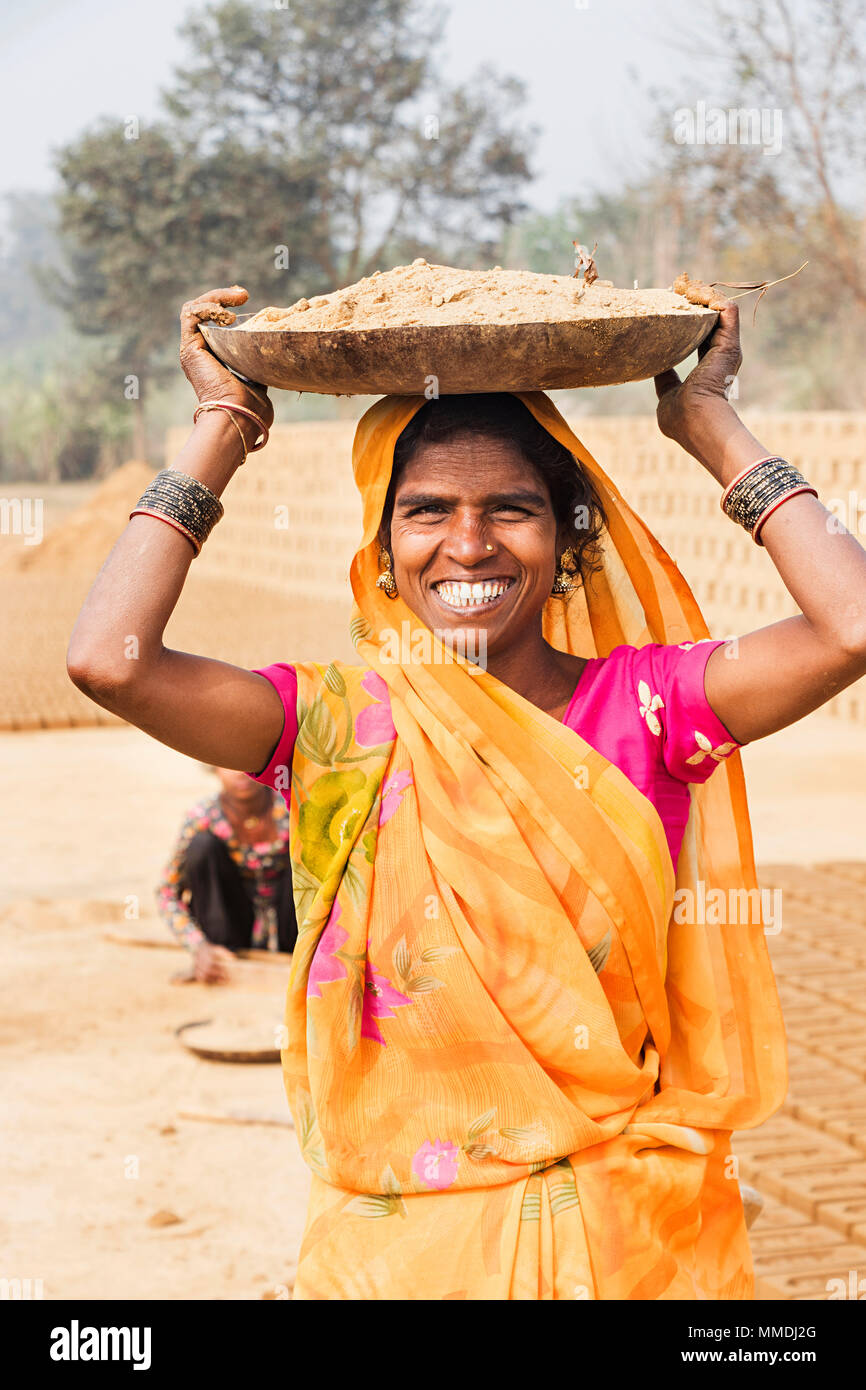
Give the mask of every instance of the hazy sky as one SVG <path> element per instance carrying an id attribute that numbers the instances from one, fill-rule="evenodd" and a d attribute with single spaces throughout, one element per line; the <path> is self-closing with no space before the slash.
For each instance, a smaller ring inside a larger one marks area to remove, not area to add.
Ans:
<path id="1" fill-rule="evenodd" d="M 541 208 L 553 205 L 559 196 L 595 186 L 617 185 L 625 173 L 639 174 L 649 151 L 648 130 L 651 107 L 642 94 L 648 86 L 671 89 L 678 105 L 695 99 L 689 59 L 669 42 L 672 26 L 659 21 L 693 16 L 703 0 L 553 0 L 454 0 L 445 36 L 444 70 L 450 78 L 464 78 L 485 59 L 528 82 L 531 118 L 542 128 L 536 162 L 540 174 L 531 197 Z M 134 6 L 114 0 L 4 0 L 0 14 L 0 119 L 4 136 L 0 190 L 52 187 L 51 152 L 100 115 L 151 117 L 156 115 L 159 91 L 184 53 L 175 31 L 182 14 L 199 7 L 179 0 L 149 0 Z"/>

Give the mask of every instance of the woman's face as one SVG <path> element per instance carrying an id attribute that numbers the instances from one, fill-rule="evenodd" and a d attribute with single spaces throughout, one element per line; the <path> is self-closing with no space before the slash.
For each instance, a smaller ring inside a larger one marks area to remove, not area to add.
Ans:
<path id="1" fill-rule="evenodd" d="M 224 792 L 229 796 L 239 801 L 253 800 L 261 793 L 261 785 L 244 772 L 220 767 L 216 767 L 215 771 Z"/>
<path id="2" fill-rule="evenodd" d="M 463 433 L 441 444 L 421 444 L 406 466 L 396 490 L 390 533 L 393 572 L 401 598 L 429 628 L 453 632 L 484 627 L 488 656 L 502 651 L 530 628 L 540 627 L 541 613 L 554 579 L 557 559 L 557 526 L 547 485 L 515 446 L 503 440 Z M 479 589 L 466 587 L 490 584 L 486 597 Z"/>

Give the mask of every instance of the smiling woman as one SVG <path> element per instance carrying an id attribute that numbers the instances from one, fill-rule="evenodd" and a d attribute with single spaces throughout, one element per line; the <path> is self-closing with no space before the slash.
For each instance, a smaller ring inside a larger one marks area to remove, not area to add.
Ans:
<path id="1" fill-rule="evenodd" d="M 395 446 L 393 467 L 378 534 L 393 580 L 384 591 L 403 593 L 413 611 L 433 628 L 445 621 L 455 633 L 467 624 L 485 623 L 487 668 L 497 673 L 539 707 L 553 712 L 562 703 L 563 683 L 573 689 L 574 662 L 568 663 L 544 641 L 536 618 L 550 592 L 569 592 L 601 566 L 598 544 L 605 518 L 598 494 L 588 474 L 575 467 L 575 457 L 545 431 L 524 404 L 512 395 L 478 395 L 443 398 L 426 403 L 403 430 Z"/>
<path id="2" fill-rule="evenodd" d="M 802 609 L 797 617 L 729 641 L 714 641 L 679 570 L 543 393 L 457 398 L 385 397 L 357 427 L 352 468 L 363 499 L 363 534 L 351 567 L 353 639 L 360 663 L 278 662 L 255 673 L 163 648 L 162 636 L 194 555 L 222 511 L 218 495 L 271 419 L 266 396 L 242 386 L 206 351 L 194 302 L 183 310 L 182 363 L 205 409 L 174 468 L 158 476 L 96 580 L 69 644 L 69 674 L 93 698 L 171 746 L 279 789 L 287 800 L 298 935 L 286 1001 L 285 1087 L 313 1187 L 294 1296 L 299 1299 L 744 1299 L 753 1296 L 752 1263 L 730 1145 L 732 1130 L 758 1125 L 782 1102 L 786 1083 L 783 1027 L 760 915 L 739 745 L 791 723 L 866 672 L 866 552 L 830 516 L 795 469 L 768 454 L 738 420 L 724 392 L 740 361 L 736 309 L 728 305 L 693 374 L 657 378 L 659 423 L 724 486 L 723 507 L 763 545 Z M 731 922 L 689 909 L 718 889 L 734 908 Z M 483 633 L 483 660 L 467 660 L 452 638 Z M 204 295 L 208 304 L 241 304 L 237 289 Z M 125 661 L 127 634 L 139 636 L 137 661 Z"/>

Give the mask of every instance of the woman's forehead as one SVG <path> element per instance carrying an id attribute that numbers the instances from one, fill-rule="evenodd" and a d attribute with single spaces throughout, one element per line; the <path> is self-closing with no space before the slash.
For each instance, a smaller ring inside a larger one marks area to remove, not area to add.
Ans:
<path id="1" fill-rule="evenodd" d="M 471 478 L 483 473 L 487 483 L 494 474 L 510 482 L 536 478 L 536 470 L 517 445 L 509 440 L 484 435 L 463 433 L 444 441 L 421 443 L 402 469 L 397 491 L 402 492 L 408 486 L 415 488 L 420 482 L 431 482 L 448 478 Z"/>

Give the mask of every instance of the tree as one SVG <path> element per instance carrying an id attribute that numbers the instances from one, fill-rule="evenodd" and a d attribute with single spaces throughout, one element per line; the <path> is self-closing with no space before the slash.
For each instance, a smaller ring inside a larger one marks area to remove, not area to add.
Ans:
<path id="1" fill-rule="evenodd" d="M 441 19 L 416 0 L 287 0 L 281 9 L 231 0 L 209 6 L 183 27 L 192 56 L 164 95 L 165 116 L 147 128 L 104 120 L 59 153 L 61 231 L 66 249 L 66 273 L 53 277 L 50 289 L 81 333 L 97 336 L 105 348 L 106 392 L 125 395 L 136 415 L 135 452 L 143 457 L 146 392 L 172 372 L 179 304 L 217 283 L 244 283 L 255 301 L 290 303 L 349 283 L 391 256 L 448 255 L 477 260 L 493 256 L 502 231 L 525 207 L 519 194 L 529 177 L 528 153 L 533 134 L 520 124 L 521 85 L 485 69 L 466 87 L 449 87 L 438 77 L 433 60 Z"/>
<path id="2" fill-rule="evenodd" d="M 6 233 L 0 259 L 0 296 L 4 302 L 0 338 L 3 348 L 0 378 L 0 471 L 1 477 L 56 481 L 85 476 L 118 458 L 121 444 L 128 431 L 128 413 L 120 397 L 112 403 L 105 395 L 105 366 L 99 344 L 77 334 L 40 288 L 42 281 L 55 282 L 60 257 L 54 200 L 46 194 L 22 193 L 6 196 Z"/>
<path id="3" fill-rule="evenodd" d="M 282 208 L 286 236 L 316 263 L 329 290 L 371 272 L 395 248 L 484 259 L 494 254 L 503 228 L 527 207 L 519 193 L 530 177 L 529 152 L 534 133 L 522 125 L 523 84 L 484 67 L 464 86 L 448 86 L 435 64 L 443 27 L 443 14 L 417 0 L 285 0 L 271 8 L 226 0 L 188 21 L 183 30 L 193 54 L 166 95 L 167 107 L 184 131 L 212 149 L 232 140 L 255 162 L 268 150 L 306 192 L 306 206 L 290 203 Z M 313 213 L 312 230 L 302 214 Z"/>
<path id="4" fill-rule="evenodd" d="M 862 138 L 866 111 L 866 0 L 826 0 L 804 12 L 789 0 L 714 1 L 721 39 L 746 104 L 778 108 L 784 119 L 784 146 L 776 180 L 792 204 L 803 209 L 814 230 L 820 232 L 821 264 L 831 267 L 861 307 L 866 308 L 866 285 L 863 272 L 866 247 L 866 209 L 863 205 L 863 176 L 866 171 L 866 144 Z"/>
<path id="5" fill-rule="evenodd" d="M 866 110 L 866 0 L 828 0 L 816 7 L 799 0 L 714 0 L 701 30 L 682 39 L 696 60 L 696 89 L 724 93 L 723 105 L 734 115 L 754 113 L 778 123 L 780 138 L 773 154 L 738 138 L 702 146 L 675 145 L 669 136 L 661 158 L 666 173 L 692 207 L 700 207 L 706 220 L 706 239 L 718 279 L 743 280 L 774 279 L 810 262 L 799 278 L 773 291 L 761 305 L 764 382 L 788 407 L 857 408 L 862 404 L 866 375 L 859 350 L 866 322 L 866 284 L 863 277 L 866 228 L 863 188 L 866 156 L 863 133 Z M 784 372 L 784 388 L 770 378 Z"/>
<path id="6" fill-rule="evenodd" d="M 184 152 L 169 133 L 159 128 L 130 132 L 114 122 L 104 121 L 62 152 L 57 163 L 62 183 L 59 210 L 67 264 L 64 272 L 55 278 L 42 277 L 45 288 L 62 305 L 78 333 L 99 338 L 103 343 L 106 395 L 129 400 L 133 413 L 136 456 L 145 457 L 144 404 L 147 387 L 160 376 L 165 345 L 172 335 L 172 304 L 180 294 L 191 239 L 182 215 L 191 171 Z"/>
<path id="7" fill-rule="evenodd" d="M 704 279 L 734 282 L 772 281 L 810 263 L 799 277 L 770 291 L 752 324 L 753 297 L 742 299 L 746 401 L 787 408 L 859 409 L 866 389 L 866 371 L 859 348 L 866 325 L 866 294 L 863 189 L 866 107 L 866 0 L 831 0 L 816 9 L 797 0 L 712 0 L 707 19 L 690 33 L 671 15 L 661 16 L 672 42 L 679 42 L 693 60 L 691 83 L 677 92 L 651 90 L 646 94 L 656 112 L 653 162 L 642 179 L 609 194 L 566 200 L 551 216 L 530 218 L 509 237 L 509 261 L 561 272 L 572 236 L 597 248 L 598 272 L 618 284 L 668 285 L 680 269 Z M 701 102 L 724 117 L 722 138 L 678 141 L 676 114 Z M 752 137 L 759 121 L 782 132 L 780 146 L 770 155 Z"/>

